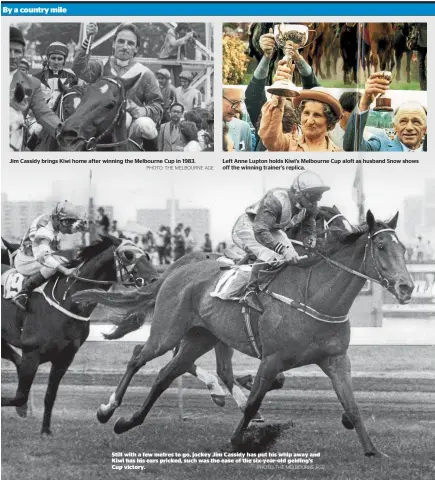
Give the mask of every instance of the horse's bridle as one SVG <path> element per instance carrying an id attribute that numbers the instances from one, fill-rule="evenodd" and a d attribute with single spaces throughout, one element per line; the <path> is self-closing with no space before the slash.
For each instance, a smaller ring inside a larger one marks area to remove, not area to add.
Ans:
<path id="1" fill-rule="evenodd" d="M 98 143 L 100 139 L 109 133 L 111 133 L 115 126 L 118 122 L 122 113 L 124 112 L 127 103 L 127 99 L 125 94 L 125 90 L 123 84 L 115 78 L 107 77 L 102 77 L 102 79 L 111 83 L 117 86 L 120 90 L 124 97 L 122 101 L 119 106 L 115 116 L 113 120 L 106 130 L 97 137 L 93 137 L 86 139 L 83 137 L 79 137 L 75 140 L 83 140 L 85 143 L 85 149 L 88 151 L 95 151 L 100 148 L 104 148 L 117 147 L 126 144 L 128 141 L 128 137 L 124 140 L 119 141 L 105 144 Z"/>
<path id="2" fill-rule="evenodd" d="M 113 247 L 113 255 L 115 260 L 117 280 L 113 281 L 107 280 L 96 280 L 83 277 L 77 274 L 73 274 L 69 277 L 67 277 L 67 283 L 71 277 L 74 279 L 70 287 L 74 284 L 76 280 L 82 281 L 87 283 L 99 285 L 112 285 L 116 284 L 126 286 L 134 286 L 139 289 L 145 285 L 145 279 L 142 277 L 134 277 L 133 273 L 131 273 L 138 260 L 145 255 L 145 252 L 130 241 L 124 240 L 117 248 Z M 120 257 L 123 248 L 127 248 L 128 247 L 131 251 L 132 247 L 135 251 L 135 261 L 131 265 L 126 266 Z M 126 276 L 129 280 L 123 280 Z M 78 269 L 80 270 L 82 264 Z"/>
<path id="3" fill-rule="evenodd" d="M 327 257 L 318 251 L 314 251 L 314 253 L 324 259 L 328 263 L 333 265 L 340 269 L 359 277 L 369 281 L 372 281 L 382 286 L 388 290 L 390 288 L 390 284 L 389 280 L 382 276 L 381 272 L 377 264 L 374 253 L 373 238 L 380 233 L 385 232 L 391 232 L 395 233 L 395 230 L 391 228 L 385 228 L 377 231 L 372 234 L 368 233 L 368 241 L 365 247 L 363 260 L 362 262 L 362 272 L 353 269 L 350 268 L 332 259 Z M 378 279 L 370 277 L 363 273 L 366 269 L 367 250 L 370 250 L 370 254 L 372 259 L 374 268 L 378 276 Z"/>

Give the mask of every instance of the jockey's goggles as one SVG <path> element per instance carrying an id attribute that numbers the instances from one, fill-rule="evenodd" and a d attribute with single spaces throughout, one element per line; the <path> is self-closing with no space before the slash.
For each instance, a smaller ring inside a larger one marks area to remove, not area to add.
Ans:
<path id="1" fill-rule="evenodd" d="M 316 192 L 306 192 L 308 193 L 303 193 L 303 195 L 307 201 L 311 203 L 320 201 L 322 198 L 322 193 Z"/>
<path id="2" fill-rule="evenodd" d="M 237 110 L 238 106 L 239 108 L 243 102 L 243 100 L 231 100 L 224 96 L 223 97 L 224 99 L 231 104 L 231 108 L 234 110 Z"/>
<path id="3" fill-rule="evenodd" d="M 70 218 L 68 218 L 60 220 L 60 223 L 66 225 L 70 226 L 74 224 L 74 223 L 78 220 Z"/>

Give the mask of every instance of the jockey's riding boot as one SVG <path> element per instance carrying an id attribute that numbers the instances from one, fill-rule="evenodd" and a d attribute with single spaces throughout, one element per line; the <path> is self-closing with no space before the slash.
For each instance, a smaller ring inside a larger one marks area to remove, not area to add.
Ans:
<path id="1" fill-rule="evenodd" d="M 20 309 L 27 312 L 27 305 L 29 297 L 33 290 L 41 285 L 48 280 L 38 271 L 37 273 L 29 277 L 24 281 L 22 290 L 12 299 L 12 303 L 16 305 Z"/>
<path id="2" fill-rule="evenodd" d="M 263 307 L 259 299 L 257 294 L 259 289 L 258 284 L 258 277 L 260 270 L 267 270 L 268 265 L 261 261 L 253 264 L 252 268 L 251 275 L 248 285 L 246 287 L 244 295 L 241 301 L 246 305 L 251 308 L 259 312 L 259 313 L 263 313 Z"/>

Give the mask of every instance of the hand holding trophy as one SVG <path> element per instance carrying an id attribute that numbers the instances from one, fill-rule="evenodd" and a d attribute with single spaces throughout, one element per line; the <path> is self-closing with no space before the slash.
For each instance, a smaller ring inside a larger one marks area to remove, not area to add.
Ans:
<path id="1" fill-rule="evenodd" d="M 299 49 L 304 47 L 308 41 L 309 30 L 307 26 L 299 25 L 285 24 L 281 23 L 274 26 L 274 35 L 277 45 L 283 49 L 289 70 L 293 71 L 292 65 L 293 59 Z M 299 95 L 296 87 L 291 80 L 291 75 L 286 79 L 280 79 L 274 82 L 272 86 L 267 91 L 273 95 L 285 97 L 294 97 Z"/>

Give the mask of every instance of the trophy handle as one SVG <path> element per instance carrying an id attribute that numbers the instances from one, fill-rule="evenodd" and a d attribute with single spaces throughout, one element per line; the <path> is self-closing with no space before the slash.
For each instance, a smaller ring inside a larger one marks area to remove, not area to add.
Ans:
<path id="1" fill-rule="evenodd" d="M 309 29 L 308 32 L 314 32 L 314 36 L 313 40 L 302 47 L 303 48 L 304 48 L 312 44 L 317 38 L 317 31 L 315 30 Z"/>

